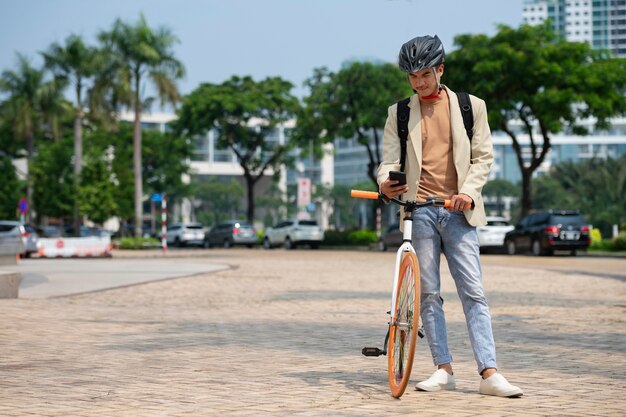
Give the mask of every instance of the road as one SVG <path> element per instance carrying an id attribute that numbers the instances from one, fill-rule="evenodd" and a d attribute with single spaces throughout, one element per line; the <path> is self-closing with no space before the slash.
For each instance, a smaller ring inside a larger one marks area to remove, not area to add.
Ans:
<path id="1" fill-rule="evenodd" d="M 491 308 L 500 369 L 511 381 L 525 390 L 524 398 L 513 400 L 479 396 L 476 371 L 460 303 L 444 261 L 442 289 L 458 388 L 455 392 L 423 393 L 408 389 L 400 401 L 388 395 L 385 358 L 364 358 L 359 351 L 365 345 L 381 345 L 384 336 L 394 254 L 362 251 L 221 249 L 175 252 L 165 260 L 155 257 L 152 262 L 229 265 L 228 269 L 190 276 L 59 298 L 0 300 L 3 314 L 0 329 L 0 415 L 83 416 L 265 416 L 493 415 L 498 416 L 559 415 L 623 416 L 626 409 L 626 260 L 560 257 L 539 259 L 528 256 L 483 256 L 484 283 Z M 425 342 L 418 345 L 411 385 L 434 370 Z M 143 258 L 134 253 L 117 253 L 113 261 Z M 88 270 L 89 260 L 80 260 Z"/>

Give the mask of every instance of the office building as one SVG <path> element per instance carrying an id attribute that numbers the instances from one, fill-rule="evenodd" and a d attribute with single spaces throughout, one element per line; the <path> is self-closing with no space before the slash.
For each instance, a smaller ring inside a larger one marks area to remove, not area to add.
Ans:
<path id="1" fill-rule="evenodd" d="M 555 31 L 569 41 L 589 43 L 595 49 L 607 49 L 612 51 L 615 56 L 626 59 L 626 0 L 527 0 L 524 4 L 522 14 L 524 22 L 531 25 L 541 24 L 547 20 L 551 20 Z"/>

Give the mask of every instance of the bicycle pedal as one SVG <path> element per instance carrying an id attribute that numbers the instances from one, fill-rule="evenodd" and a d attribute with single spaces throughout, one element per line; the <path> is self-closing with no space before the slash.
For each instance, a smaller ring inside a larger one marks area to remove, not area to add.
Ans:
<path id="1" fill-rule="evenodd" d="M 376 347 L 364 347 L 362 350 L 362 354 L 366 356 L 372 356 L 377 357 L 381 355 L 386 355 L 386 352 Z"/>
<path id="2" fill-rule="evenodd" d="M 424 338 L 425 336 L 425 335 L 423 327 L 420 327 L 418 331 L 418 335 L 420 338 Z"/>

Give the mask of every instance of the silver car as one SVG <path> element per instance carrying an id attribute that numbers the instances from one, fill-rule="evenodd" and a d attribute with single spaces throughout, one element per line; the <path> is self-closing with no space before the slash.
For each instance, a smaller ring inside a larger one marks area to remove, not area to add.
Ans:
<path id="1" fill-rule="evenodd" d="M 187 224 L 175 224 L 168 228 L 166 235 L 166 238 L 168 245 L 172 244 L 176 246 L 196 245 L 199 246 L 203 245 L 204 235 L 204 228 L 202 224 L 196 223 L 189 223 Z"/>
<path id="2" fill-rule="evenodd" d="M 0 233 L 3 236 L 4 240 L 11 239 L 11 237 L 20 237 L 22 250 L 21 250 L 20 255 L 27 258 L 38 251 L 37 244 L 39 237 L 37 233 L 33 227 L 29 225 L 22 225 L 19 221 L 1 220 L 0 223 Z"/>
<path id="3" fill-rule="evenodd" d="M 294 219 L 280 222 L 276 225 L 265 230 L 263 241 L 264 248 L 269 249 L 281 245 L 288 249 L 293 249 L 300 245 L 305 244 L 316 250 L 324 239 L 324 233 L 315 220 L 302 220 Z"/>

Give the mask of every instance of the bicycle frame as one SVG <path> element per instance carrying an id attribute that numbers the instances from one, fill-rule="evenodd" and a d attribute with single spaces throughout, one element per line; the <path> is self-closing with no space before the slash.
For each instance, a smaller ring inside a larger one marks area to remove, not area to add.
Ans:
<path id="1" fill-rule="evenodd" d="M 396 293 L 395 288 L 397 288 L 399 277 L 399 271 L 403 255 L 406 252 L 416 253 L 411 242 L 412 240 L 412 213 L 407 213 L 405 218 L 403 221 L 403 242 L 397 251 L 396 256 L 394 270 L 394 277 L 391 294 L 392 293 L 390 309 L 391 314 L 390 323 L 395 323 L 396 316 L 395 304 L 396 306 Z"/>
<path id="2" fill-rule="evenodd" d="M 404 207 L 403 232 L 403 242 L 396 254 L 394 273 L 390 311 L 390 324 L 395 323 L 396 288 L 398 283 L 398 276 L 403 254 L 406 252 L 416 253 L 412 245 L 412 234 L 413 212 L 416 208 L 431 206 L 436 206 L 449 207 L 451 200 L 443 200 L 432 197 L 428 198 L 426 202 L 406 201 L 396 198 L 389 198 L 380 193 L 356 190 L 351 190 L 351 197 L 371 199 L 382 199 L 386 201 L 390 201 Z"/>

